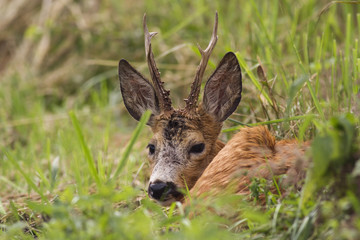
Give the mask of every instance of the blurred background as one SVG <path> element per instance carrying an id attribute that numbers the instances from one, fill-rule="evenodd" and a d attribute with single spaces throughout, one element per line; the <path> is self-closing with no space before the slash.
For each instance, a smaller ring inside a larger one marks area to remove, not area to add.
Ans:
<path id="1" fill-rule="evenodd" d="M 56 114 L 86 105 L 96 108 L 97 98 L 106 101 L 105 106 L 120 114 L 123 109 L 119 92 L 116 68 L 119 60 L 124 57 L 146 76 L 149 76 L 144 58 L 144 46 L 142 26 L 143 13 L 147 12 L 149 29 L 160 33 L 153 40 L 154 52 L 166 87 L 170 89 L 176 105 L 182 105 L 200 58 L 195 44 L 205 47 L 210 39 L 215 11 L 219 11 L 219 40 L 211 59 L 208 69 L 208 76 L 225 53 L 230 50 L 239 53 L 247 63 L 250 70 L 255 70 L 260 59 L 263 64 L 270 84 L 277 99 L 278 110 L 269 109 L 267 113 L 262 111 L 263 106 L 259 102 L 259 90 L 251 84 L 244 70 L 244 95 L 239 112 L 243 117 L 239 119 L 245 123 L 252 123 L 280 117 L 284 109 L 291 84 L 305 72 L 317 80 L 314 89 L 320 100 L 328 101 L 335 94 L 326 90 L 331 82 L 344 76 L 339 70 L 332 75 L 331 68 L 335 60 L 331 56 L 334 52 L 341 55 L 352 54 L 352 46 L 358 51 L 358 15 L 359 5 L 349 4 L 331 4 L 327 1 L 238 1 L 234 0 L 222 1 L 114 1 L 36 0 L 0 0 L 0 69 L 1 73 L 0 120 L 2 125 L 28 117 L 40 117 L 44 114 Z M 345 34 L 347 14 L 351 14 L 350 27 L 355 29 L 349 37 Z M 350 63 L 345 74 L 351 76 L 354 65 Z M 305 110 L 293 109 L 293 114 L 303 114 Z M 302 105 L 311 108 L 313 103 Z M 11 142 L 2 140 L 2 145 Z M 6 135 L 2 126 L 1 133 Z"/>
<path id="2" fill-rule="evenodd" d="M 169 213 L 169 219 L 165 219 L 166 212 L 147 200 L 146 193 L 149 166 L 146 160 L 146 146 L 151 136 L 150 130 L 145 128 L 127 156 L 126 148 L 137 124 L 127 112 L 122 102 L 116 65 L 123 57 L 149 79 L 145 56 L 142 18 L 146 12 L 149 31 L 159 33 L 152 41 L 153 51 L 166 88 L 171 90 L 171 96 L 176 106 L 183 106 L 200 59 L 196 44 L 205 48 L 209 42 L 214 22 L 215 10 L 219 15 L 218 42 L 210 59 L 203 82 L 208 78 L 227 51 L 234 51 L 238 58 L 243 72 L 243 91 L 242 100 L 236 112 L 225 122 L 221 139 L 226 141 L 244 125 L 266 124 L 278 139 L 295 138 L 301 141 L 324 135 L 329 136 L 320 140 L 318 162 L 322 169 L 313 182 L 323 186 L 346 178 L 335 172 L 345 166 L 344 159 L 356 159 L 350 157 L 352 140 L 359 126 L 360 102 L 360 6 L 359 1 L 293 0 L 224 0 L 220 1 L 200 0 L 148 0 L 0 0 L 0 225 L 1 230 L 13 224 L 15 230 L 7 232 L 6 240 L 24 231 L 36 235 L 46 228 L 46 239 L 61 238 L 59 234 L 72 234 L 77 240 L 81 230 L 98 239 L 111 233 L 130 235 L 129 239 L 138 234 L 148 234 L 144 239 L 152 239 L 155 233 L 168 239 L 159 229 L 171 229 L 183 224 L 186 231 L 178 235 L 181 240 L 198 231 L 205 234 L 194 239 L 220 239 L 223 234 L 218 227 L 208 225 L 210 212 L 191 229 L 187 227 L 187 216 Z M 298 204 L 300 192 L 280 210 L 274 203 L 269 208 L 268 217 L 278 212 L 283 225 L 273 226 L 272 216 L 264 223 L 264 212 L 256 212 L 253 218 L 242 213 L 248 206 L 229 208 L 229 231 L 249 229 L 262 238 L 271 233 L 289 240 L 289 233 L 295 236 L 297 229 L 310 232 L 305 226 L 317 211 L 316 197 L 305 202 L 303 210 L 304 224 L 300 226 Z M 343 219 L 354 219 L 346 227 L 360 226 L 358 217 L 348 210 L 353 206 L 359 217 L 360 207 L 355 191 L 340 201 L 324 197 L 323 225 L 313 224 L 314 233 L 324 238 L 344 227 Z M 107 185 L 115 169 L 120 169 L 115 177 L 114 185 Z M 43 205 L 27 205 L 29 198 L 39 202 L 41 197 Z M 17 221 L 28 221 L 26 231 Z M 43 199 L 49 198 L 51 202 L 59 195 L 54 204 L 50 205 Z M 347 119 L 334 120 L 334 117 L 345 115 Z M 42 225 L 49 215 L 53 221 Z M 315 196 L 315 186 L 308 195 Z M 234 211 L 240 212 L 237 218 L 233 218 Z M 339 186 L 344 191 L 348 188 Z"/>

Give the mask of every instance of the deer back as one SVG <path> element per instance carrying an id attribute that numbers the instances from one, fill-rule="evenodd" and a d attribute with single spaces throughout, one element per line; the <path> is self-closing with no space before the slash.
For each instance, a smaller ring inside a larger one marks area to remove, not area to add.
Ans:
<path id="1" fill-rule="evenodd" d="M 276 141 L 275 138 L 266 127 L 260 126 L 261 127 L 245 128 L 241 129 L 225 146 L 216 156 L 203 173 L 190 192 L 190 196 L 199 196 L 205 193 L 212 194 L 219 194 L 227 189 L 234 193 L 246 195 L 250 194 L 249 187 L 252 178 L 256 177 L 259 178 L 271 179 L 275 176 L 286 174 L 286 178 L 280 187 L 294 186 L 300 183 L 304 177 L 308 163 L 304 154 L 309 145 L 309 141 L 301 144 L 295 140 L 288 140 Z"/>

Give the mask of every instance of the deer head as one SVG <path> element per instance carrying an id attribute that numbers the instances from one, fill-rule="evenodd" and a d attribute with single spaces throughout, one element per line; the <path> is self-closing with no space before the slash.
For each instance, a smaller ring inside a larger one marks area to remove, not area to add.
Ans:
<path id="1" fill-rule="evenodd" d="M 168 205 L 172 202 L 183 198 L 182 190 L 187 186 L 190 190 L 223 145 L 217 139 L 223 123 L 235 110 L 241 99 L 242 84 L 240 66 L 234 53 L 228 52 L 223 58 L 205 85 L 203 100 L 201 104 L 197 104 L 201 86 L 201 82 L 211 53 L 217 41 L 217 35 L 218 17 L 216 12 L 212 37 L 208 46 L 204 51 L 198 47 L 202 57 L 196 73 L 189 96 L 185 101 L 185 108 L 174 109 L 171 104 L 170 91 L 165 90 L 158 71 L 151 48 L 151 38 L 157 33 L 149 33 L 146 23 L 146 16 L 144 15 L 143 24 L 145 35 L 145 53 L 152 81 L 151 83 L 137 71 L 124 59 L 120 60 L 118 70 L 121 90 L 125 106 L 132 117 L 139 121 L 142 114 L 149 109 L 153 112 L 148 123 L 154 134 L 147 147 L 149 152 L 148 156 L 152 169 L 148 191 L 148 195 L 163 205 Z"/>

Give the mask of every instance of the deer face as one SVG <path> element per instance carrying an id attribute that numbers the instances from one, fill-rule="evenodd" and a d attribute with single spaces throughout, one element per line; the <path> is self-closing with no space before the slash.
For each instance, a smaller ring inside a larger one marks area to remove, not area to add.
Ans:
<path id="1" fill-rule="evenodd" d="M 159 201 L 163 204 L 182 199 L 182 194 L 178 189 L 185 189 L 186 185 L 190 190 L 202 173 L 216 154 L 215 142 L 222 125 L 212 119 L 203 112 L 203 117 L 199 114 L 190 119 L 181 111 L 174 111 L 169 118 L 160 117 L 156 119 L 152 127 L 154 135 L 148 145 L 148 157 L 152 167 L 152 173 L 150 179 L 148 192 L 149 196 Z"/>
<path id="2" fill-rule="evenodd" d="M 241 98 L 241 71 L 235 54 L 231 52 L 227 53 L 207 82 L 204 91 L 203 104 L 197 105 L 201 82 L 210 54 L 216 43 L 217 17 L 216 14 L 213 36 L 208 47 L 205 51 L 199 49 L 202 55 L 202 59 L 188 98 L 186 102 L 186 107 L 178 110 L 172 109 L 169 91 L 164 90 L 151 50 L 150 40 L 152 35 L 148 32 L 144 16 L 145 46 L 147 59 L 153 84 L 148 81 L 125 60 L 119 61 L 119 72 L 120 86 L 125 106 L 131 115 L 138 121 L 145 110 L 151 109 L 152 115 L 148 123 L 154 134 L 148 145 L 148 156 L 152 169 L 148 191 L 149 196 L 163 205 L 168 205 L 172 202 L 183 198 L 182 190 L 187 186 L 190 190 L 219 150 L 215 145 L 223 122 L 237 107 Z"/>

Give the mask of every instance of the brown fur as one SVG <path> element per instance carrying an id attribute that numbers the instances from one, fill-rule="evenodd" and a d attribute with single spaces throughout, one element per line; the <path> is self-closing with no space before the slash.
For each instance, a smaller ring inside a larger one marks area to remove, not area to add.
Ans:
<path id="1" fill-rule="evenodd" d="M 230 186 L 234 186 L 233 191 L 239 194 L 249 194 L 248 186 L 252 177 L 260 177 L 269 179 L 274 175 L 290 174 L 285 181 L 286 186 L 296 183 L 303 175 L 305 166 L 303 160 L 305 151 L 308 143 L 301 145 L 295 140 L 285 140 L 276 142 L 274 138 L 266 127 L 256 127 L 252 128 L 245 128 L 235 135 L 216 156 L 203 173 L 189 194 L 195 197 L 207 192 L 217 194 Z"/>

